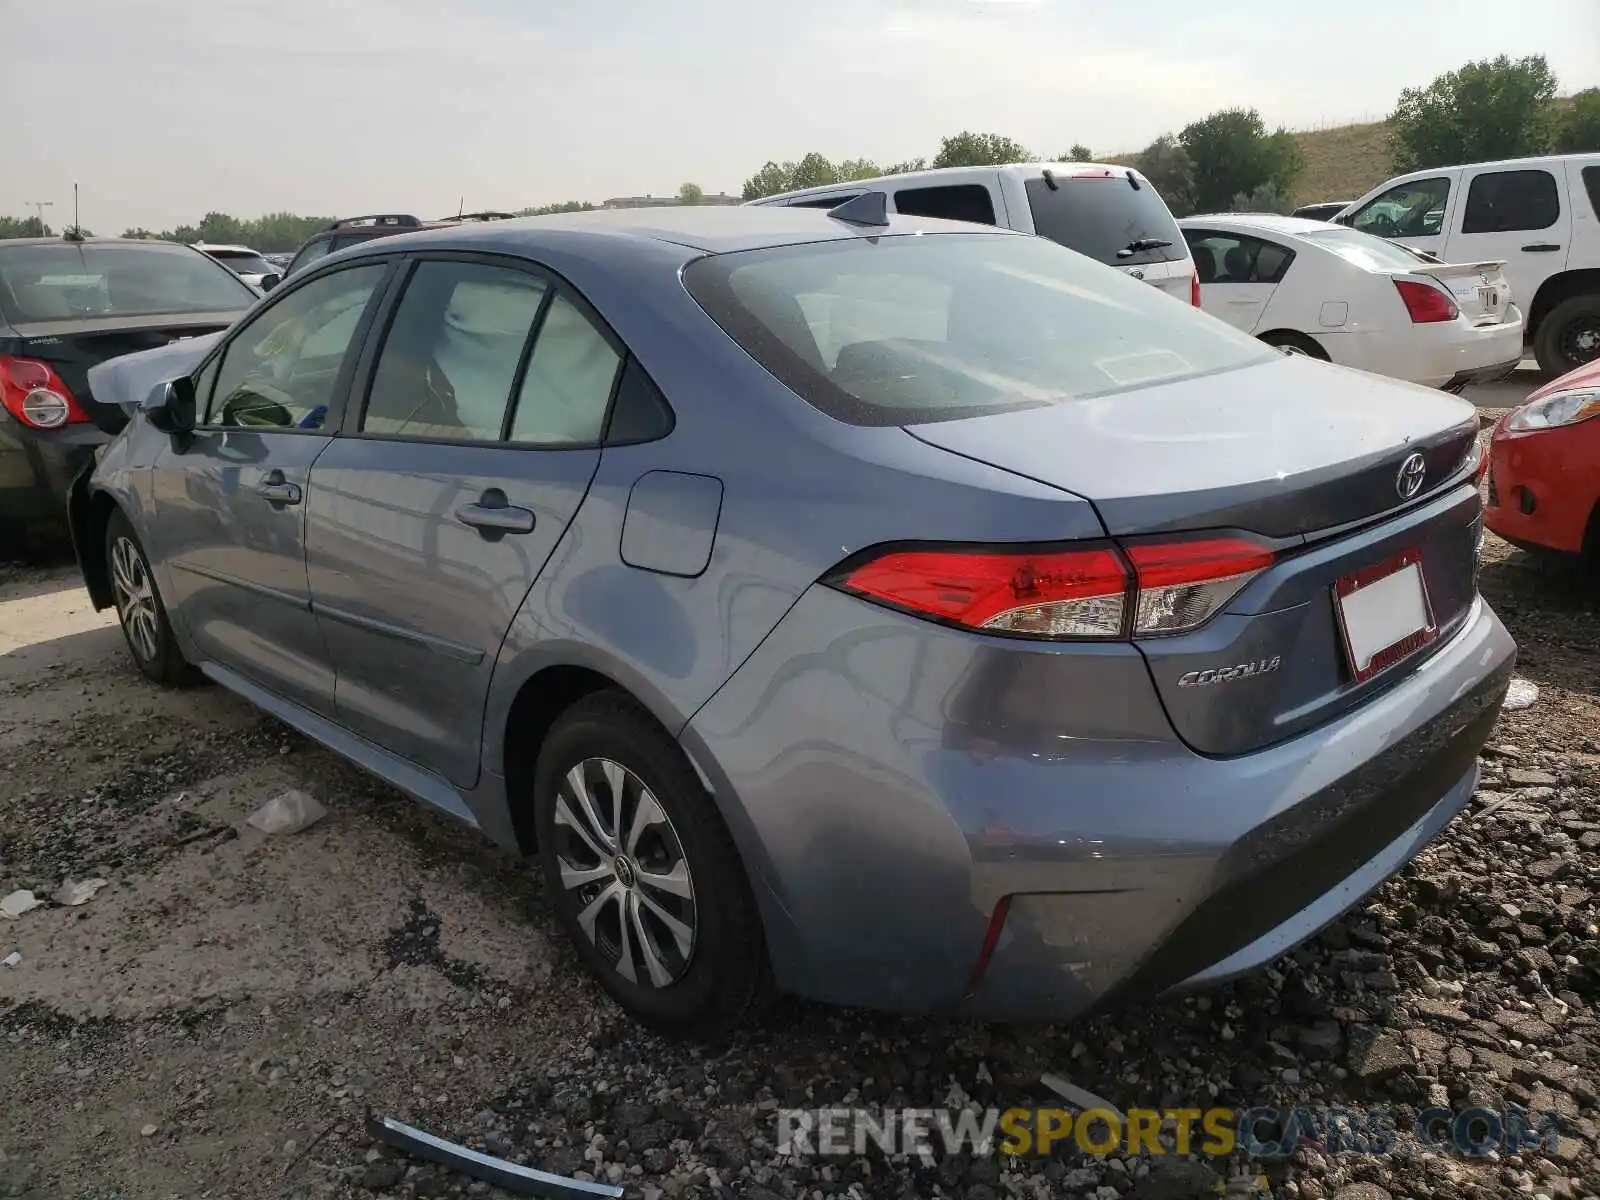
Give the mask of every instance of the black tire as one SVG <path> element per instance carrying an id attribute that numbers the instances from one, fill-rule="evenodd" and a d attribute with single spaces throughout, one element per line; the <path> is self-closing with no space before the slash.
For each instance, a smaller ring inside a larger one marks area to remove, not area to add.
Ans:
<path id="1" fill-rule="evenodd" d="M 1563 375 L 1600 357 L 1600 294 L 1591 293 L 1571 297 L 1558 303 L 1542 318 L 1534 337 L 1534 353 L 1540 369 L 1551 376 Z"/>
<path id="2" fill-rule="evenodd" d="M 105 550 L 108 576 L 112 583 L 119 623 L 134 662 L 147 677 L 164 686 L 177 687 L 196 682 L 199 673 L 183 658 L 143 547 L 127 518 L 118 510 L 112 513 L 107 523 Z"/>
<path id="3" fill-rule="evenodd" d="M 1260 340 L 1269 345 L 1321 361 L 1331 361 L 1326 351 L 1312 338 L 1294 331 L 1281 330 L 1270 332 L 1260 335 Z"/>
<path id="4" fill-rule="evenodd" d="M 555 722 L 541 748 L 534 776 L 534 816 L 542 869 L 549 900 L 579 956 L 609 994 L 632 1016 L 657 1032 L 695 1038 L 720 1038 L 753 1015 L 770 993 L 770 975 L 759 916 L 745 871 L 726 825 L 675 741 L 627 694 L 609 689 L 578 701 Z M 669 894 L 644 881 L 672 878 L 661 869 L 679 860 L 686 866 L 692 900 Z M 666 815 L 630 845 L 627 836 L 647 792 Z M 601 762 L 622 767 L 622 819 L 612 817 L 613 789 Z M 599 872 L 593 883 L 570 887 L 562 881 L 562 856 L 570 867 Z M 688 955 L 678 953 L 682 940 L 656 914 L 663 911 L 693 930 Z M 587 820 L 568 774 L 577 770 L 583 775 L 595 820 Z M 574 830 L 574 816 L 597 838 L 588 843 Z M 630 910 L 636 915 L 626 939 L 619 932 Z M 627 954 L 634 979 L 618 968 Z M 651 958 L 664 974 L 651 981 Z M 587 910 L 592 937 L 579 918 Z M 621 832 L 607 841 L 608 825 Z M 605 855 L 615 848 L 623 851 L 608 861 Z M 607 938 L 614 920 L 619 933 Z"/>

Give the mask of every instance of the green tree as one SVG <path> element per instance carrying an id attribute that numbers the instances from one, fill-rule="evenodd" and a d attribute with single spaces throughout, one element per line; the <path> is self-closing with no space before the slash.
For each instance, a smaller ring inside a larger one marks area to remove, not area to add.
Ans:
<path id="1" fill-rule="evenodd" d="M 1079 143 L 1073 145 L 1065 156 L 1059 161 L 1082 162 L 1093 162 L 1094 155 L 1088 146 Z"/>
<path id="2" fill-rule="evenodd" d="M 678 192 L 678 201 L 679 205 L 694 206 L 702 204 L 704 200 L 704 192 L 700 185 L 690 182 L 680 185 Z"/>
<path id="3" fill-rule="evenodd" d="M 1189 155 L 1173 135 L 1168 134 L 1158 138 L 1135 157 L 1135 168 L 1148 179 L 1176 216 L 1184 216 L 1195 212 L 1193 170 Z"/>
<path id="4" fill-rule="evenodd" d="M 53 236 L 53 230 L 37 216 L 20 218 L 7 216 L 0 218 L 0 239 L 9 239 Z"/>
<path id="5" fill-rule="evenodd" d="M 754 175 L 745 181 L 742 190 L 742 199 L 751 200 L 780 193 L 788 189 L 791 170 L 794 164 L 781 164 L 770 160 Z"/>
<path id="6" fill-rule="evenodd" d="M 1600 87 L 1583 90 L 1572 97 L 1569 107 L 1559 120 L 1556 131 L 1554 149 L 1561 153 L 1580 153 L 1600 151 Z"/>
<path id="7" fill-rule="evenodd" d="M 1502 54 L 1496 58 L 1472 62 L 1437 77 L 1426 88 L 1404 89 L 1390 119 L 1390 145 L 1394 168 L 1398 171 L 1534 155 L 1547 151 L 1551 141 L 1551 103 L 1556 93 L 1556 80 L 1542 54 L 1514 60 Z"/>
<path id="8" fill-rule="evenodd" d="M 837 167 L 837 182 L 845 182 L 872 178 L 885 174 L 874 161 L 863 158 L 842 160 Z"/>
<path id="9" fill-rule="evenodd" d="M 1227 207 L 1235 195 L 1252 192 L 1264 184 L 1274 184 L 1287 193 L 1304 163 L 1295 138 L 1282 128 L 1269 134 L 1258 110 L 1237 108 L 1218 111 L 1183 128 L 1177 139 L 1190 159 L 1195 211 L 1216 211 Z"/>
<path id="10" fill-rule="evenodd" d="M 1286 191 L 1276 182 L 1268 182 L 1260 185 L 1248 193 L 1242 193 L 1235 195 L 1229 207 L 1233 213 L 1270 213 L 1288 215 L 1294 207 Z"/>
<path id="11" fill-rule="evenodd" d="M 883 170 L 883 174 L 890 175 L 910 173 L 925 170 L 927 166 L 926 158 L 921 157 L 892 164 Z"/>
<path id="12" fill-rule="evenodd" d="M 586 201 L 570 201 L 534 207 L 528 207 L 518 210 L 515 215 L 520 216 L 538 216 L 562 213 L 594 210 L 598 206 Z"/>
<path id="13" fill-rule="evenodd" d="M 1034 161 L 1034 156 L 1022 145 L 1010 138 L 998 134 L 963 131 L 942 139 L 940 148 L 931 165 L 935 168 L 962 166 L 981 166 Z"/>
<path id="14" fill-rule="evenodd" d="M 838 170 L 831 161 L 818 152 L 813 151 L 805 155 L 798 163 L 794 164 L 790 172 L 790 184 L 788 190 L 792 190 L 823 186 L 839 182 Z"/>
<path id="15" fill-rule="evenodd" d="M 146 240 L 155 239 L 157 235 L 142 227 L 131 227 L 123 231 L 122 237 L 135 239 Z"/>

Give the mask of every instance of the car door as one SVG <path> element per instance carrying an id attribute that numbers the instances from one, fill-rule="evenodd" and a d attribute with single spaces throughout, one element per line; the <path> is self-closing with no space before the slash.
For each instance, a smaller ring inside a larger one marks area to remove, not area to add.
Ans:
<path id="1" fill-rule="evenodd" d="M 1476 168 L 1463 172 L 1464 197 L 1444 251 L 1447 261 L 1461 263 L 1503 261 L 1514 300 L 1525 312 L 1544 280 L 1564 269 L 1569 254 L 1573 219 L 1570 206 L 1562 201 L 1566 181 L 1545 167 L 1522 167 L 1514 169 Z"/>
<path id="2" fill-rule="evenodd" d="M 333 710 L 333 676 L 320 630 L 311 610 L 304 549 L 306 501 L 311 465 L 330 443 L 360 341 L 390 268 L 388 262 L 367 262 L 305 279 L 248 318 L 201 367 L 196 380 L 198 419 L 194 434 L 161 450 L 152 470 L 153 528 L 168 579 L 169 607 L 204 657 L 299 705 L 327 715 Z"/>
<path id="3" fill-rule="evenodd" d="M 1285 246 L 1247 235 L 1202 228 L 1185 228 L 1184 233 L 1200 279 L 1201 309 L 1245 332 L 1257 332 L 1268 306 L 1294 257 L 1294 252 Z"/>
<path id="4" fill-rule="evenodd" d="M 312 602 L 334 664 L 336 716 L 348 729 L 463 787 L 476 782 L 484 704 L 496 653 L 523 599 L 580 505 L 598 465 L 604 422 L 623 358 L 621 348 L 571 289 L 516 259 L 440 254 L 413 259 L 381 340 L 364 358 L 364 405 L 352 404 L 343 433 L 312 468 L 307 551 Z"/>
<path id="5" fill-rule="evenodd" d="M 1449 219 L 1452 196 L 1458 189 L 1460 170 L 1448 170 L 1423 178 L 1411 179 L 1391 186 L 1369 200 L 1340 222 L 1363 232 L 1401 242 L 1415 249 L 1441 256 L 1445 253 L 1447 223 Z"/>

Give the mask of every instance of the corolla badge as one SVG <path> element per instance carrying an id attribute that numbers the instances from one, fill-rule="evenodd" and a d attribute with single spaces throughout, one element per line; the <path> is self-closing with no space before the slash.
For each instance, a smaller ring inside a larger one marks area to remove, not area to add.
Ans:
<path id="1" fill-rule="evenodd" d="M 1228 666 L 1187 672 L 1177 680 L 1177 686 L 1183 688 L 1204 687 L 1276 672 L 1281 668 L 1281 656 L 1274 656 L 1270 658 Z"/>
<path id="2" fill-rule="evenodd" d="M 1417 495 L 1422 486 L 1426 472 L 1425 460 L 1420 453 L 1411 453 L 1401 465 L 1396 478 L 1396 490 L 1401 500 L 1408 500 Z"/>

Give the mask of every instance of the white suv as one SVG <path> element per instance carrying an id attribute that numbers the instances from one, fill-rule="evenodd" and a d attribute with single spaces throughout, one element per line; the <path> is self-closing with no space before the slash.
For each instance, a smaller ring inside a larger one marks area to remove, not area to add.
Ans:
<path id="1" fill-rule="evenodd" d="M 946 168 L 894 175 L 784 193 L 748 202 L 752 204 L 829 208 L 870 190 L 887 193 L 889 211 L 903 214 L 968 221 L 1041 235 L 1158 287 L 1198 308 L 1199 284 L 1190 251 L 1167 205 L 1142 173 L 1126 167 L 1084 163 L 1029 163 L 994 166 Z"/>
<path id="2" fill-rule="evenodd" d="M 1501 261 L 1512 290 L 1525 314 L 1525 334 L 1543 371 L 1558 375 L 1600 358 L 1600 153 L 1499 161 L 1418 171 L 1392 179 L 1346 207 L 1335 219 L 1360 231 L 1389 238 L 1456 263 Z"/>

